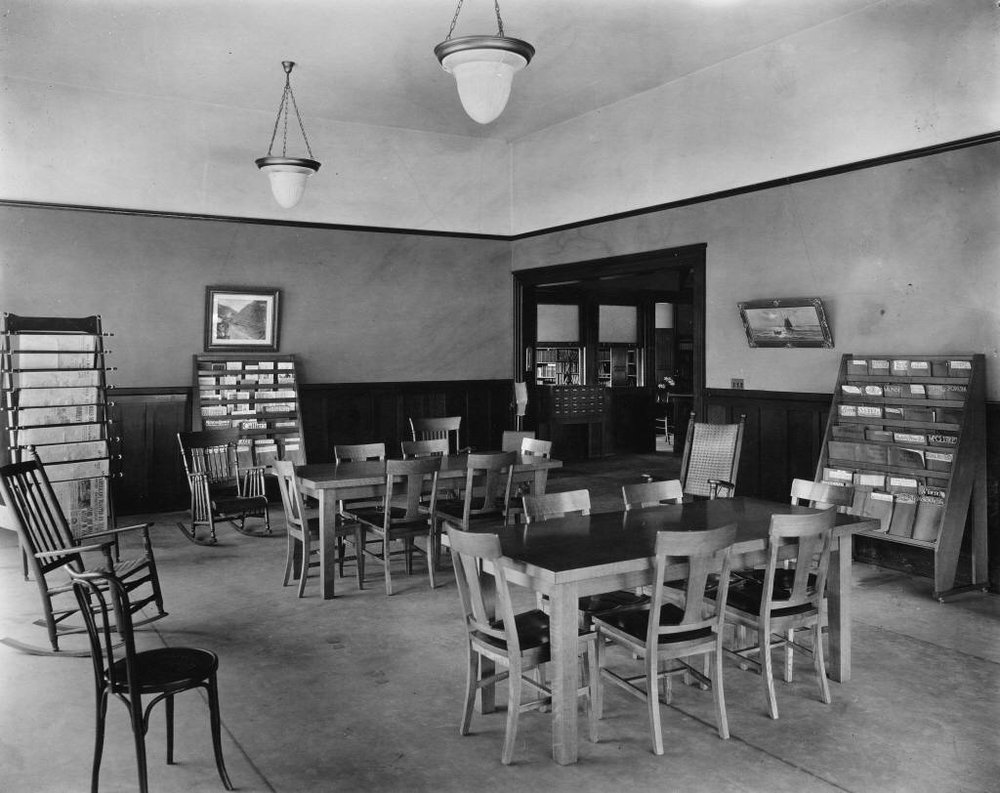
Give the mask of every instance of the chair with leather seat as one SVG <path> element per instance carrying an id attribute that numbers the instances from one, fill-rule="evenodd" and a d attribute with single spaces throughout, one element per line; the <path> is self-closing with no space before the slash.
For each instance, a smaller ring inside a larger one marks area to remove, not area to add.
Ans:
<path id="1" fill-rule="evenodd" d="M 736 534 L 736 524 L 705 531 L 659 531 L 656 536 L 653 593 L 649 606 L 619 610 L 594 616 L 601 677 L 646 702 L 654 754 L 664 752 L 660 707 L 660 682 L 678 674 L 693 677 L 712 690 L 719 736 L 727 740 L 729 733 L 723 685 L 723 659 L 724 609 L 729 579 L 730 549 Z M 621 674 L 609 668 L 605 656 L 605 641 L 623 647 L 633 658 L 642 661 L 643 671 L 636 675 Z M 681 584 L 679 599 L 669 598 L 664 585 L 668 567 L 684 564 L 689 571 Z M 713 672 L 698 670 L 686 660 L 699 655 L 714 659 Z M 715 600 L 706 599 L 706 592 L 719 582 Z M 669 684 L 664 691 L 666 702 L 670 703 Z M 663 661 L 674 661 L 667 669 L 662 666 Z"/>
<path id="2" fill-rule="evenodd" d="M 355 543 L 359 573 L 359 588 L 363 588 L 365 556 L 372 556 L 382 563 L 384 570 L 386 595 L 392 595 L 391 564 L 391 543 L 401 540 L 404 544 L 403 552 L 407 575 L 412 572 L 412 554 L 415 538 L 425 537 L 429 579 L 431 588 L 435 588 L 434 563 L 434 537 L 438 479 L 442 460 L 439 455 L 402 460 L 388 459 L 385 463 L 385 489 L 382 503 L 374 507 L 348 508 L 346 515 L 357 523 Z M 381 553 L 369 550 L 367 535 L 369 530 L 381 540 Z"/>
<path id="3" fill-rule="evenodd" d="M 742 415 L 737 423 L 715 424 L 695 421 L 696 414 L 691 412 L 681 465 L 680 478 L 685 496 L 692 498 L 733 497 L 735 490 L 746 417 Z"/>
<path id="4" fill-rule="evenodd" d="M 91 568 L 113 570 L 128 593 L 137 593 L 130 607 L 136 612 L 150 605 L 155 607 L 156 615 L 143 620 L 143 624 L 166 616 L 153 548 L 149 533 L 151 522 L 88 533 L 78 538 L 74 537 L 43 465 L 29 447 L 27 460 L 0 467 L 0 493 L 13 529 L 17 532 L 25 563 L 40 591 L 43 617 L 35 623 L 47 629 L 51 649 L 26 643 L 9 637 L 0 640 L 7 645 L 31 654 L 87 655 L 88 651 L 60 650 L 59 637 L 86 632 L 83 626 L 64 624 L 65 620 L 78 614 L 71 584 L 65 579 L 64 571 L 82 572 Z M 142 548 L 129 547 L 123 555 L 123 540 L 131 536 L 138 538 Z"/>
<path id="5" fill-rule="evenodd" d="M 271 533 L 264 479 L 265 467 L 253 464 L 252 453 L 248 451 L 240 452 L 238 429 L 192 432 L 181 432 L 177 435 L 191 496 L 190 512 L 191 520 L 190 528 L 179 522 L 178 526 L 187 538 L 198 544 L 213 544 L 217 541 L 215 521 L 226 520 L 243 535 L 258 536 L 246 530 L 246 522 L 249 517 L 263 518 L 266 535 Z M 208 526 L 210 535 L 207 540 L 200 540 L 197 535 L 199 526 Z"/>
<path id="6" fill-rule="evenodd" d="M 575 515 L 588 516 L 591 510 L 590 492 L 583 489 L 537 495 L 527 495 L 523 497 L 524 516 L 529 531 L 532 524 L 543 521 Z M 617 590 L 594 595 L 581 596 L 578 603 L 582 627 L 589 627 L 594 615 L 614 609 L 636 606 L 649 602 L 647 596 L 628 590 Z M 544 606 L 544 598 L 539 596 L 539 604 Z"/>
<path id="7" fill-rule="evenodd" d="M 738 631 L 735 645 L 726 650 L 744 664 L 749 662 L 760 672 L 764 683 L 771 719 L 779 718 L 773 678 L 772 650 L 790 645 L 812 655 L 821 700 L 828 705 L 831 700 L 826 675 L 822 633 L 823 605 L 836 513 L 832 508 L 817 513 L 773 515 L 770 522 L 765 568 L 762 574 L 751 576 L 739 575 L 731 582 L 726 609 L 726 621 L 738 628 L 747 628 L 757 632 L 753 643 L 743 645 Z M 811 647 L 794 642 L 794 630 L 810 629 L 812 634 Z"/>
<path id="8" fill-rule="evenodd" d="M 149 650 L 136 651 L 132 618 L 134 607 L 130 602 L 127 589 L 118 577 L 105 571 L 81 572 L 69 569 L 72 585 L 89 635 L 95 683 L 97 717 L 91 783 L 92 793 L 99 791 L 99 775 L 103 751 L 106 715 L 109 698 L 117 698 L 128 708 L 136 752 L 139 792 L 144 793 L 148 790 L 145 739 L 153 706 L 164 700 L 166 715 L 167 765 L 174 764 L 174 697 L 182 692 L 200 688 L 206 691 L 209 709 L 211 737 L 217 770 L 226 790 L 234 789 L 224 765 L 221 741 L 221 723 L 217 685 L 218 657 L 212 651 L 190 647 L 161 647 Z M 154 697 L 143 707 L 144 696 Z"/>
<path id="9" fill-rule="evenodd" d="M 355 498 L 337 501 L 336 532 L 338 547 L 338 572 L 342 578 L 345 560 L 349 559 L 346 553 L 345 543 L 354 543 L 357 536 L 355 522 L 350 516 L 350 510 L 376 507 L 381 503 L 379 498 Z M 334 458 L 336 463 L 384 461 L 388 453 L 385 442 L 368 442 L 355 444 L 334 444 Z M 359 588 L 361 584 L 361 570 L 356 566 Z M 356 548 L 354 558 L 356 563 L 360 555 Z"/>
<path id="10" fill-rule="evenodd" d="M 548 616 L 538 609 L 515 613 L 499 537 L 495 534 L 463 532 L 447 521 L 445 525 L 454 560 L 456 577 L 467 641 L 467 678 L 460 731 L 461 735 L 469 735 L 477 690 L 507 679 L 508 697 L 505 735 L 501 758 L 503 764 L 511 764 L 516 741 L 519 713 L 551 705 L 551 690 L 541 682 L 541 674 L 537 679 L 525 674 L 551 661 Z M 601 693 L 594 633 L 580 632 L 577 651 L 584 661 L 584 684 L 577 692 L 587 697 L 591 741 L 597 741 L 597 720 L 601 707 Z M 526 683 L 542 694 L 541 698 L 522 703 L 522 686 Z M 495 673 L 486 671 L 486 661 L 503 667 Z"/>
<path id="11" fill-rule="evenodd" d="M 461 489 L 461 498 L 456 500 L 439 498 L 436 509 L 438 529 L 435 533 L 435 563 L 439 558 L 440 545 L 447 542 L 446 536 L 441 529 L 444 520 L 467 532 L 474 524 L 489 521 L 506 524 L 506 504 L 510 501 L 513 473 L 518 454 L 514 452 L 495 453 L 471 453 L 467 456 L 466 477 Z"/>

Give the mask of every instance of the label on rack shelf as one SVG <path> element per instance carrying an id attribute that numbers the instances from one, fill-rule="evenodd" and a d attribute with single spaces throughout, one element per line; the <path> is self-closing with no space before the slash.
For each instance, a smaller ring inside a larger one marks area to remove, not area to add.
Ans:
<path id="1" fill-rule="evenodd" d="M 867 375 L 869 372 L 868 363 L 868 359 L 849 359 L 847 362 L 847 373 L 853 375 Z"/>
<path id="2" fill-rule="evenodd" d="M 934 452 L 928 451 L 926 454 L 926 468 L 929 470 L 946 472 L 951 470 L 954 456 L 951 452 Z"/>
<path id="3" fill-rule="evenodd" d="M 879 385 L 874 384 L 870 384 L 864 386 L 864 395 L 874 397 L 883 397 L 883 387 Z"/>
<path id="4" fill-rule="evenodd" d="M 970 360 L 948 360 L 948 374 L 952 377 L 967 377 L 971 376 L 972 364 Z"/>
<path id="5" fill-rule="evenodd" d="M 890 362 L 885 359 L 871 359 L 869 362 L 869 374 L 878 376 L 887 375 L 890 373 Z"/>
<path id="6" fill-rule="evenodd" d="M 853 484 L 853 472 L 847 469 L 827 468 L 824 468 L 823 479 L 846 482 L 848 484 Z"/>
<path id="7" fill-rule="evenodd" d="M 858 415 L 857 410 L 857 406 L 850 404 L 839 404 L 839 415 L 847 417 L 855 417 Z"/>
<path id="8" fill-rule="evenodd" d="M 225 369 L 228 371 L 243 371 L 243 365 L 241 361 L 225 361 Z"/>
<path id="9" fill-rule="evenodd" d="M 893 441 L 900 444 L 923 445 L 927 445 L 927 436 L 919 433 L 895 432 L 893 435 Z"/>
<path id="10" fill-rule="evenodd" d="M 954 433 L 939 432 L 928 434 L 928 444 L 932 446 L 950 447 L 957 446 L 958 442 L 958 435 Z"/>
<path id="11" fill-rule="evenodd" d="M 275 367 L 275 361 L 260 361 L 257 365 L 258 369 L 263 370 L 273 370 Z"/>
<path id="12" fill-rule="evenodd" d="M 888 479 L 888 489 L 893 492 L 910 492 L 917 493 L 919 489 L 918 479 L 907 477 L 890 476 Z"/>
<path id="13" fill-rule="evenodd" d="M 888 383 L 883 385 L 883 395 L 887 398 L 902 398 L 904 393 L 903 390 L 903 385 L 898 383 Z"/>
<path id="14" fill-rule="evenodd" d="M 859 386 L 846 383 L 842 385 L 842 391 L 845 396 L 853 397 L 862 395 L 863 389 Z"/>
<path id="15" fill-rule="evenodd" d="M 904 416 L 904 408 L 897 406 L 886 406 L 884 410 L 884 417 L 888 419 L 897 420 L 903 420 Z"/>
<path id="16" fill-rule="evenodd" d="M 891 363 L 891 376 L 907 376 L 909 373 L 909 360 L 895 359 Z"/>
<path id="17" fill-rule="evenodd" d="M 881 418 L 883 414 L 882 407 L 874 405 L 859 405 L 857 408 L 857 416 L 865 418 Z"/>
<path id="18" fill-rule="evenodd" d="M 926 360 L 909 360 L 908 374 L 912 376 L 929 376 L 931 372 L 930 362 Z"/>
<path id="19" fill-rule="evenodd" d="M 886 478 L 884 474 L 878 473 L 857 472 L 854 476 L 855 487 L 873 489 L 884 489 Z"/>
<path id="20" fill-rule="evenodd" d="M 915 383 L 911 384 L 908 384 L 907 389 L 908 389 L 907 396 L 912 399 L 921 399 L 926 398 L 927 394 L 924 384 Z"/>

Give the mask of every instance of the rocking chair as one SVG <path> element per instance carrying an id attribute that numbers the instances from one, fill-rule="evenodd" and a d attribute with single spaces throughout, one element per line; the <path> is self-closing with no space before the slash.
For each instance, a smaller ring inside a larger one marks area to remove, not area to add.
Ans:
<path id="1" fill-rule="evenodd" d="M 266 535 L 271 535 L 264 479 L 265 467 L 252 465 L 252 460 L 241 466 L 240 457 L 243 453 L 238 448 L 239 434 L 237 430 L 216 430 L 199 432 L 177 433 L 191 494 L 191 527 L 179 521 L 178 526 L 188 539 L 199 545 L 214 545 L 217 541 L 215 522 L 219 520 L 229 521 L 237 531 L 248 536 L 262 536 L 246 530 L 247 517 L 263 517 Z M 207 526 L 210 533 L 208 539 L 198 539 L 197 532 L 199 526 Z"/>

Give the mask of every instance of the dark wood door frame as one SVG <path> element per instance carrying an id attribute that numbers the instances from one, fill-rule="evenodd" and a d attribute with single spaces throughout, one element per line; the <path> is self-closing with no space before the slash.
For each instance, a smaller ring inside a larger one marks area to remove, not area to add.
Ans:
<path id="1" fill-rule="evenodd" d="M 514 345 L 514 380 L 532 380 L 529 349 L 536 343 L 536 317 L 537 293 L 542 288 L 550 295 L 556 290 L 570 294 L 584 290 L 597 293 L 620 294 L 621 290 L 616 284 L 626 285 L 627 290 L 637 294 L 651 296 L 664 290 L 656 281 L 668 272 L 690 271 L 690 283 L 693 299 L 693 325 L 694 363 L 693 380 L 694 410 L 699 418 L 704 418 L 706 294 L 705 282 L 706 243 L 565 264 L 515 271 L 513 275 L 514 301 L 513 341 Z M 643 344 L 648 350 L 652 343 L 652 321 L 643 322 Z M 656 384 L 646 383 L 651 390 Z"/>

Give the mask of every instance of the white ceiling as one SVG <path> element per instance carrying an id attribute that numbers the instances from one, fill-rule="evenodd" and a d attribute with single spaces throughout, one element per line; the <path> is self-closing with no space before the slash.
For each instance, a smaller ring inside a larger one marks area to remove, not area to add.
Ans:
<path id="1" fill-rule="evenodd" d="M 4 75 L 45 85 L 60 84 L 82 89 L 203 102 L 275 113 L 283 84 L 282 60 L 297 61 L 292 83 L 308 133 L 311 118 L 512 140 L 619 101 L 801 31 L 877 4 L 880 0 L 501 0 L 506 35 L 525 39 L 536 47 L 536 58 L 516 79 L 509 107 L 495 123 L 482 127 L 464 116 L 452 79 L 439 68 L 432 48 L 445 37 L 455 9 L 453 0 L 15 0 L 4 4 L 0 66 Z M 496 32 L 492 0 L 466 0 L 454 35 L 492 34 Z"/>

